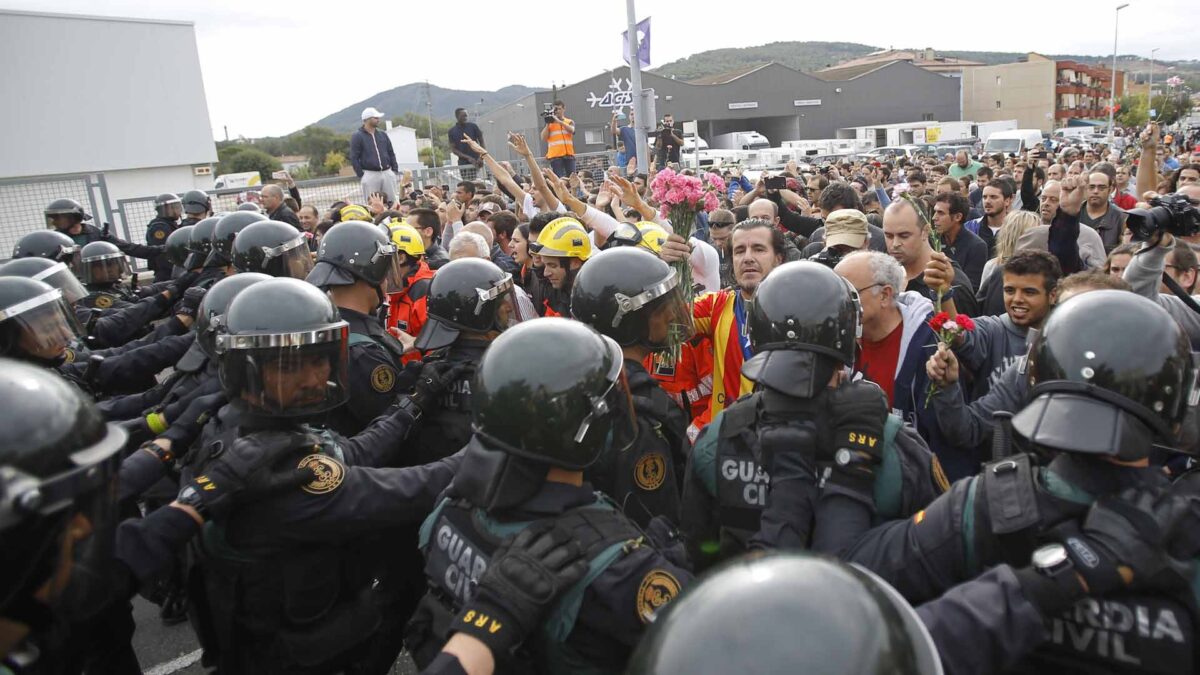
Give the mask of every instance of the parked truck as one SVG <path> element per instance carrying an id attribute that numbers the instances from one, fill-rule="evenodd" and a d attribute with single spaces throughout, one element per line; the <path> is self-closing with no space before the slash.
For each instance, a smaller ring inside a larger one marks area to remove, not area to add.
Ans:
<path id="1" fill-rule="evenodd" d="M 214 182 L 214 189 L 242 188 L 259 186 L 261 183 L 261 178 L 259 172 L 255 171 L 228 174 L 224 174 L 217 176 Z"/>
<path id="2" fill-rule="evenodd" d="M 771 143 L 765 136 L 755 131 L 739 131 L 716 135 L 709 141 L 709 147 L 713 149 L 750 150 L 769 148 Z"/>

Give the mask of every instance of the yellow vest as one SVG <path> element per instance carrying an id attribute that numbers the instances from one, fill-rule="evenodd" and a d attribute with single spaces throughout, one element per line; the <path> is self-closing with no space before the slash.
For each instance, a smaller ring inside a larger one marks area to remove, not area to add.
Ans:
<path id="1" fill-rule="evenodd" d="M 573 139 L 573 135 L 561 124 L 554 122 L 548 125 L 549 133 L 547 139 L 548 147 L 546 158 L 551 159 L 566 156 L 574 156 Z M 573 121 L 569 118 L 563 118 L 565 122 L 570 123 L 573 127 Z"/>

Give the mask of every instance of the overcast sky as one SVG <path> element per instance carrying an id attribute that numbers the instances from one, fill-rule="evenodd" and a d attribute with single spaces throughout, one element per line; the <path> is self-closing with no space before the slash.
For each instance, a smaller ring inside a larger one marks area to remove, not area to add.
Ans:
<path id="1" fill-rule="evenodd" d="M 194 21 L 214 136 L 220 139 L 227 124 L 230 136 L 284 135 L 374 93 L 423 79 L 446 88 L 492 90 L 511 84 L 548 87 L 552 82 L 569 84 L 622 64 L 620 34 L 626 23 L 625 3 L 614 0 L 459 0 L 450 3 L 367 0 L 105 0 L 0 0 L 0 6 L 12 9 Z M 847 41 L 879 46 L 1108 55 L 1112 52 L 1114 2 L 990 0 L 961 3 L 919 3 L 871 0 L 844 3 L 755 0 L 744 2 L 637 0 L 638 16 L 652 18 L 652 62 L 657 66 L 703 50 L 795 40 Z M 1200 59 L 1194 33 L 1200 25 L 1200 9 L 1190 0 L 1133 0 L 1121 13 L 1119 52 L 1145 55 L 1158 46 L 1157 59 Z"/>

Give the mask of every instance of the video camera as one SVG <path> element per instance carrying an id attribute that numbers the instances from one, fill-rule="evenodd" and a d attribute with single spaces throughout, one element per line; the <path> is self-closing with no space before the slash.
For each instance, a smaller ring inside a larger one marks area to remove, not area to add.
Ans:
<path id="1" fill-rule="evenodd" d="M 1184 237 L 1200 234 L 1200 212 L 1197 208 L 1197 203 L 1182 194 L 1175 193 L 1150 199 L 1151 209 L 1133 209 L 1126 211 L 1127 217 L 1126 223 L 1137 240 L 1150 240 L 1157 232 L 1164 231 L 1178 237 Z"/>
<path id="2" fill-rule="evenodd" d="M 554 109 L 553 104 L 544 104 L 543 111 L 543 119 L 544 123 L 549 124 L 555 122 Z"/>
<path id="3" fill-rule="evenodd" d="M 808 258 L 809 261 L 816 262 L 827 266 L 832 269 L 844 258 L 845 253 L 836 246 L 834 247 L 827 247 L 816 254 Z"/>

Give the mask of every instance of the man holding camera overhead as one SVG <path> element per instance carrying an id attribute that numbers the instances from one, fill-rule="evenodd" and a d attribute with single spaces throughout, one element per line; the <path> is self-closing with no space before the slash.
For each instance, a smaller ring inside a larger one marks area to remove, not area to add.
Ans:
<path id="1" fill-rule="evenodd" d="M 669 163 L 680 163 L 680 149 L 684 142 L 679 130 L 675 127 L 672 115 L 668 114 L 662 118 L 655 132 L 656 139 L 655 148 L 657 167 L 660 171 Z"/>
<path id="2" fill-rule="evenodd" d="M 565 104 L 560 100 L 556 100 L 543 114 L 544 127 L 541 136 L 547 144 L 547 152 L 546 157 L 554 174 L 560 177 L 566 177 L 575 172 L 575 153 L 573 143 L 575 128 L 574 121 L 565 116 Z"/>

